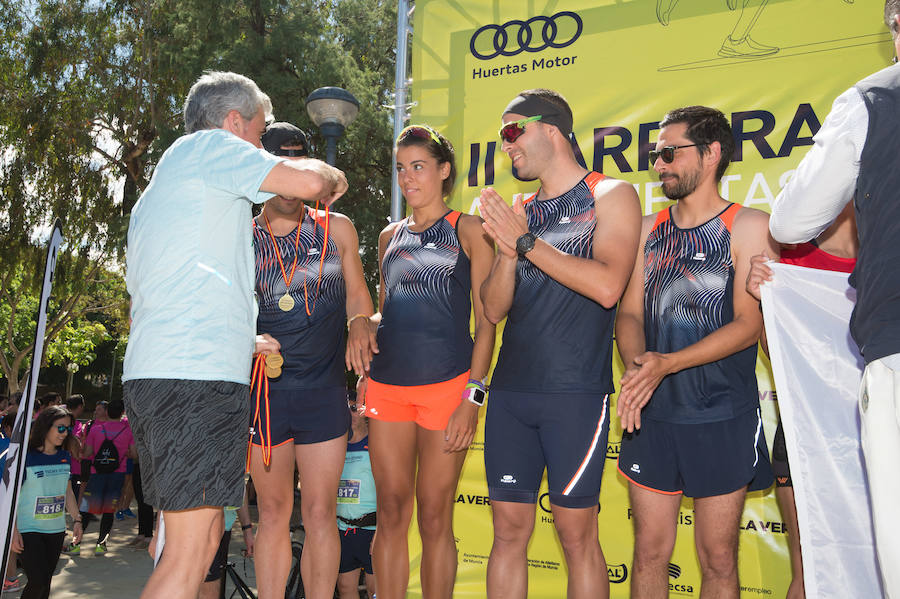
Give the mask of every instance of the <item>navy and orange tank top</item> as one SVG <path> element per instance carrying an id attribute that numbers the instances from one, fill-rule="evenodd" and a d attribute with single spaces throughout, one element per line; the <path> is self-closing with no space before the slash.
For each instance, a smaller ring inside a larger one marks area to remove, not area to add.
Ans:
<path id="1" fill-rule="evenodd" d="M 284 362 L 281 376 L 269 381 L 270 388 L 278 390 L 315 389 L 346 386 L 344 357 L 345 348 L 346 293 L 338 247 L 330 237 L 325 248 L 324 217 L 316 217 L 308 207 L 300 225 L 284 237 L 274 237 L 288 277 L 294 260 L 298 232 L 299 238 L 297 267 L 290 286 L 290 293 L 294 300 L 294 307 L 286 313 L 279 307 L 278 301 L 286 292 L 284 277 L 275 252 L 272 238 L 264 222 L 253 221 L 253 240 L 256 274 L 256 290 L 259 306 L 256 332 L 270 334 L 279 341 Z M 317 292 L 323 247 L 325 252 L 320 285 Z M 312 315 L 307 315 L 307 304 Z"/>
<path id="2" fill-rule="evenodd" d="M 524 392 L 582 393 L 606 394 L 613 391 L 611 367 L 615 308 L 609 309 L 555 281 L 525 258 L 518 258 L 515 293 L 505 327 L 498 362 L 490 384 L 493 389 Z M 563 252 L 583 258 L 592 258 L 594 232 L 597 219 L 603 216 L 595 214 L 594 188 L 605 176 L 592 172 L 570 190 L 557 198 L 536 200 L 536 194 L 526 200 L 525 207 L 529 230 L 538 237 Z"/>
<path id="3" fill-rule="evenodd" d="M 679 228 L 673 221 L 670 208 L 660 212 L 644 246 L 644 331 L 647 351 L 666 353 L 677 351 L 697 342 L 734 319 L 733 298 L 735 272 L 731 250 L 731 234 L 734 217 L 741 208 L 739 204 L 731 204 L 707 223 L 688 229 Z M 755 368 L 758 347 L 754 345 L 715 362 L 691 368 L 666 376 L 661 382 L 643 411 L 642 417 L 674 423 L 692 424 L 722 421 L 739 416 L 759 406 Z"/>
<path id="4" fill-rule="evenodd" d="M 377 331 L 377 341 L 380 352 L 373 357 L 369 377 L 380 383 L 406 386 L 430 384 L 452 379 L 470 369 L 473 343 L 470 332 L 471 294 L 470 263 L 460 244 L 457 231 L 459 212 L 452 211 L 422 232 L 410 231 L 407 219 L 401 221 L 395 229 L 383 256 L 381 267 L 385 295 L 381 322 Z"/>

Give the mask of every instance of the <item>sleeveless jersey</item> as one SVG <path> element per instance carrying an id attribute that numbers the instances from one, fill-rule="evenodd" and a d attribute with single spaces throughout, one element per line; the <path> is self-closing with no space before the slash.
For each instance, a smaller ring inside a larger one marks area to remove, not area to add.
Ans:
<path id="1" fill-rule="evenodd" d="M 810 242 L 804 242 L 791 249 L 782 249 L 780 261 L 787 264 L 832 271 L 849 273 L 853 271 L 856 263 L 856 258 L 846 258 L 833 255 L 822 250 Z"/>
<path id="2" fill-rule="evenodd" d="M 492 388 L 520 392 L 591 393 L 602 395 L 613 392 L 611 365 L 615 308 L 609 309 L 555 281 L 525 258 L 520 257 L 517 264 L 515 294 L 507 319 L 497 365 L 491 381 Z M 559 197 L 535 201 L 536 193 L 526 201 L 525 208 L 529 231 L 561 251 L 582 258 L 592 258 L 594 234 L 596 219 L 593 190 L 604 175 L 592 172 L 570 190 Z"/>
<path id="3" fill-rule="evenodd" d="M 380 352 L 373 357 L 369 377 L 380 383 L 407 386 L 430 384 L 452 379 L 470 369 L 473 341 L 470 332 L 471 298 L 470 262 L 459 242 L 456 228 L 460 212 L 449 212 L 423 232 L 410 231 L 407 218 L 396 227 L 383 256 L 381 267 L 385 290 L 382 319 L 377 331 L 377 341 Z"/>
<path id="4" fill-rule="evenodd" d="M 344 466 L 341 476 L 337 499 L 337 515 L 348 520 L 355 520 L 369 513 L 376 511 L 376 496 L 375 485 L 372 473 L 368 449 L 368 436 L 355 443 L 348 443 Z M 338 517 L 338 527 L 342 531 L 352 527 Z M 375 531 L 375 526 L 368 526 L 363 528 Z"/>
<path id="5" fill-rule="evenodd" d="M 257 332 L 270 334 L 279 341 L 284 362 L 281 376 L 269 381 L 270 388 L 280 390 L 314 389 L 345 386 L 345 345 L 346 293 L 339 251 L 333 239 L 329 238 L 322 270 L 321 284 L 316 300 L 321 254 L 324 244 L 324 218 L 320 218 L 317 226 L 312 210 L 308 208 L 299 228 L 300 239 L 297 251 L 299 256 L 290 289 L 295 304 L 289 312 L 281 311 L 277 301 L 285 294 L 286 284 L 266 224 L 253 221 L 253 242 L 256 261 L 256 292 L 259 304 Z M 284 237 L 275 237 L 285 270 L 289 277 L 294 258 L 297 228 Z M 304 280 L 306 285 L 306 296 L 311 316 L 307 316 L 304 295 Z"/>
<path id="6" fill-rule="evenodd" d="M 25 478 L 20 491 L 17 513 L 17 525 L 19 532 L 56 533 L 66 531 L 65 508 L 66 495 L 69 484 L 71 457 L 67 451 L 59 450 L 54 455 L 47 455 L 41 452 L 29 450 L 26 455 Z"/>
<path id="7" fill-rule="evenodd" d="M 697 342 L 733 320 L 734 267 L 731 252 L 731 230 L 734 217 L 741 207 L 731 203 L 726 209 L 702 225 L 688 229 L 678 228 L 671 217 L 671 207 L 659 213 L 656 222 L 645 243 L 644 254 L 644 326 L 647 351 L 666 353 L 677 351 Z M 674 423 L 691 424 L 722 421 L 739 416 L 759 406 L 757 383 L 755 371 L 757 349 L 754 345 L 717 361 L 687 369 L 664 377 L 643 412 L 643 417 Z"/>

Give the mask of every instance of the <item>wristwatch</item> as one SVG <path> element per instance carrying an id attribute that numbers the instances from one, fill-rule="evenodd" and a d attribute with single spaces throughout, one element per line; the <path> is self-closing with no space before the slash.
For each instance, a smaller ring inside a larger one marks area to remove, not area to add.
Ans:
<path id="1" fill-rule="evenodd" d="M 471 387 L 465 389 L 464 397 L 470 402 L 478 406 L 483 406 L 486 396 L 486 390 L 475 387 Z"/>
<path id="2" fill-rule="evenodd" d="M 530 231 L 518 237 L 516 244 L 516 250 L 519 256 L 522 257 L 534 248 L 536 240 L 536 236 Z"/>

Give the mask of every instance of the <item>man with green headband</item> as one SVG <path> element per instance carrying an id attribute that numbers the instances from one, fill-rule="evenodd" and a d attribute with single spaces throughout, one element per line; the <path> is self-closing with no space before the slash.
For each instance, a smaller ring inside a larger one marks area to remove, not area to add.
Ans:
<path id="1" fill-rule="evenodd" d="M 585 169 L 576 162 L 571 141 L 573 115 L 563 96 L 548 89 L 521 91 L 503 113 L 502 144 L 519 179 L 541 181 L 538 192 L 510 207 L 491 187 L 482 191 L 480 199 L 485 226 L 499 250 L 482 291 L 486 318 L 495 323 L 507 317 L 502 347 L 493 377 L 485 431 L 485 463 L 493 514 L 494 540 L 487 571 L 488 597 L 527 597 L 527 547 L 533 528 L 535 506 L 544 469 L 548 474 L 550 504 L 568 568 L 568 597 L 608 597 L 609 585 L 604 557 L 598 540 L 597 519 L 599 495 L 609 424 L 608 396 L 613 390 L 611 366 L 614 312 L 632 270 L 637 249 L 641 218 L 639 201 L 632 185 Z"/>

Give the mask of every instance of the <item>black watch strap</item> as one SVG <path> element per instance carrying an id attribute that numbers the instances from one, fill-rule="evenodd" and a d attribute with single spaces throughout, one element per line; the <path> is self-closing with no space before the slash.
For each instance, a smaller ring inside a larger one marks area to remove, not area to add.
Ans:
<path id="1" fill-rule="evenodd" d="M 522 257 L 534 248 L 537 237 L 533 233 L 529 231 L 518 238 L 516 242 L 516 250 L 519 256 Z"/>

